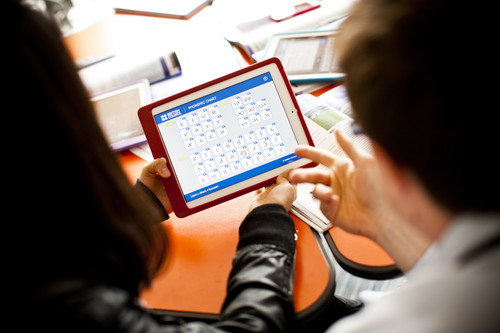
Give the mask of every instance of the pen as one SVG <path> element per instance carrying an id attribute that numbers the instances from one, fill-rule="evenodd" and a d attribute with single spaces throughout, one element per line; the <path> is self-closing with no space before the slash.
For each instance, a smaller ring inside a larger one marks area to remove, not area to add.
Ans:
<path id="1" fill-rule="evenodd" d="M 354 135 L 357 135 L 364 134 L 364 133 L 360 125 L 354 120 L 352 120 L 351 124 L 351 128 L 353 132 Z"/>
<path id="2" fill-rule="evenodd" d="M 340 24 L 342 22 L 338 22 L 341 21 L 349 16 L 349 14 L 345 14 L 345 15 L 338 16 L 325 22 L 320 24 L 315 27 L 320 30 L 325 30 L 327 27 L 333 30 L 335 29 L 333 27 L 329 27 L 329 25 L 331 25 L 334 23 Z"/>

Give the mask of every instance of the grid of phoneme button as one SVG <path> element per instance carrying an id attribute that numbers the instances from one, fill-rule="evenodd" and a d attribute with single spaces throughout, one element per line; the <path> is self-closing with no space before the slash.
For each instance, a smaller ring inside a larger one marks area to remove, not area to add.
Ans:
<path id="1" fill-rule="evenodd" d="M 285 154 L 285 148 L 275 122 L 264 126 L 257 126 L 261 122 L 271 119 L 272 115 L 265 98 L 254 103 L 251 93 L 247 93 L 230 100 L 232 108 L 242 130 L 257 125 L 242 135 L 234 138 L 229 138 L 227 129 L 217 105 L 189 114 L 177 121 L 177 125 L 187 151 L 193 150 L 189 157 L 200 186 L 222 179 L 263 163 L 276 157 Z M 223 137 L 228 137 L 226 141 L 211 145 L 210 142 Z"/>

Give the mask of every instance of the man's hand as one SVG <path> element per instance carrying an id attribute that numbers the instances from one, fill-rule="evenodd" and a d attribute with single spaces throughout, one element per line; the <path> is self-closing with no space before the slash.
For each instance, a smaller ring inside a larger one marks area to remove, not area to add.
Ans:
<path id="1" fill-rule="evenodd" d="M 367 236 L 372 238 L 377 228 L 378 217 L 384 209 L 382 199 L 382 181 L 378 165 L 374 157 L 358 148 L 338 130 L 335 134 L 340 146 L 349 158 L 337 156 L 325 150 L 307 146 L 298 146 L 295 152 L 299 157 L 310 159 L 321 166 L 309 169 L 295 169 L 290 174 L 290 180 L 296 183 L 311 183 L 316 184 L 312 195 L 321 201 L 320 209 L 328 219 L 349 232 Z"/>

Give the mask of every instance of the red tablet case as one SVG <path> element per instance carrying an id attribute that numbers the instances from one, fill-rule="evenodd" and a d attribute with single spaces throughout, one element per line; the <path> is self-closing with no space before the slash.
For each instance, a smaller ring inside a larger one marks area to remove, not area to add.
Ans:
<path id="1" fill-rule="evenodd" d="M 151 110 L 168 102 L 229 79 L 251 71 L 259 67 L 265 66 L 272 63 L 276 64 L 284 80 L 298 114 L 299 119 L 305 132 L 309 145 L 314 146 L 313 141 L 297 102 L 280 60 L 277 58 L 271 58 L 247 67 L 211 81 L 142 107 L 138 110 L 138 115 L 151 150 L 155 159 L 163 157 L 167 160 L 167 167 L 172 170 L 153 116 Z M 194 208 L 187 207 L 186 203 L 183 199 L 183 195 L 176 181 L 174 176 L 163 180 L 164 185 L 175 213 L 179 217 L 184 217 L 252 191 L 274 183 L 276 177 L 256 184 L 228 195 Z"/>

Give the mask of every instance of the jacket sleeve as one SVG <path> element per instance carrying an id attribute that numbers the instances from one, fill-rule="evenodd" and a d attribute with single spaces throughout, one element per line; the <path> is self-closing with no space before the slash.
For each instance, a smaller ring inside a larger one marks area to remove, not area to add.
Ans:
<path id="1" fill-rule="evenodd" d="M 294 318 L 293 291 L 294 265 L 295 256 L 294 223 L 283 206 L 275 204 L 269 204 L 257 208 L 250 212 L 240 226 L 238 244 L 227 286 L 227 295 L 221 313 L 221 321 L 213 326 L 227 330 L 233 330 L 237 327 L 240 332 L 264 332 L 269 331 L 276 332 L 285 331 Z M 164 213 L 165 219 L 169 217 L 161 203 L 151 191 L 138 179 L 135 187 L 146 195 L 158 209 Z"/>
<path id="2" fill-rule="evenodd" d="M 162 217 L 162 219 L 157 223 L 159 223 L 166 220 L 170 217 L 169 216 L 167 212 L 163 206 L 161 202 L 153 192 L 145 185 L 138 179 L 137 178 L 135 186 L 134 187 L 138 192 L 142 193 L 145 197 L 149 199 L 152 204 L 154 205 L 158 212 Z"/>
<path id="3" fill-rule="evenodd" d="M 279 205 L 266 205 L 254 209 L 243 222 L 240 228 L 240 238 L 236 255 L 233 262 L 233 267 L 228 280 L 227 296 L 222 309 L 222 319 L 215 326 L 230 331 L 237 327 L 243 332 L 282 332 L 287 331 L 293 320 L 295 314 L 293 302 L 293 286 L 295 253 L 294 224 L 284 208 Z"/>
<path id="4" fill-rule="evenodd" d="M 225 332 L 288 332 L 293 322 L 295 314 L 293 299 L 293 287 L 295 256 L 294 223 L 282 205 L 265 205 L 255 209 L 248 215 L 240 226 L 237 252 L 233 260 L 233 266 L 228 279 L 227 288 L 227 295 L 222 308 L 220 321 L 210 326 L 199 323 L 191 323 L 180 329 L 192 332 L 217 332 L 221 330 Z"/>
<path id="5" fill-rule="evenodd" d="M 293 221 L 281 205 L 266 205 L 255 209 L 246 217 L 240 227 L 240 238 L 227 285 L 227 295 L 218 322 L 211 324 L 200 322 L 183 323 L 172 318 L 167 321 L 151 314 L 137 303 L 136 299 L 123 290 L 107 286 L 97 286 L 91 287 L 78 284 L 73 285 L 68 281 L 56 285 L 49 302 L 45 303 L 42 319 L 39 327 L 50 326 L 52 331 L 67 331 L 66 328 L 73 332 L 125 332 L 129 333 L 152 332 L 284 332 L 288 330 L 294 319 L 293 286 L 295 247 Z"/>

